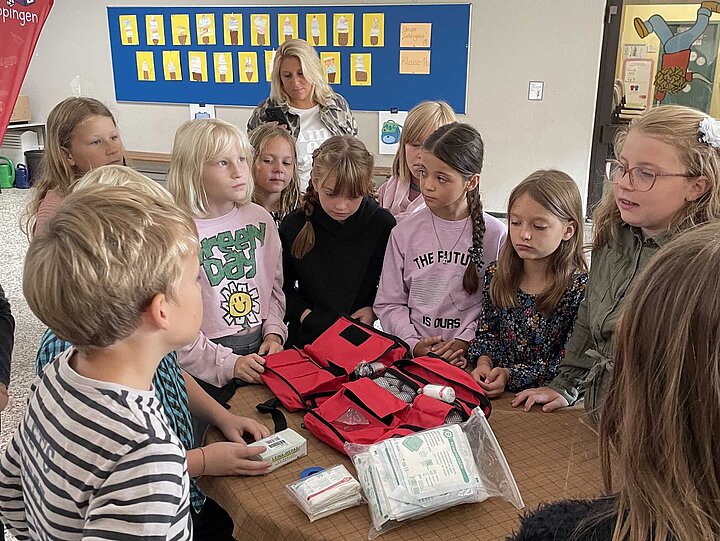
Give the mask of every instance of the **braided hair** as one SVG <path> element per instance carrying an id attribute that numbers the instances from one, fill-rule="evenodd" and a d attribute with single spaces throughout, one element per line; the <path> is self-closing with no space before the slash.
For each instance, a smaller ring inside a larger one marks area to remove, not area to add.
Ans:
<path id="1" fill-rule="evenodd" d="M 302 208 L 305 214 L 305 224 L 296 238 L 292 245 L 291 254 L 295 259 L 302 259 L 315 245 L 315 232 L 311 221 L 314 210 L 320 203 L 319 197 L 316 187 L 320 188 L 330 177 L 334 178 L 334 193 L 343 194 L 352 198 L 369 196 L 374 194 L 375 190 L 373 175 L 374 157 L 360 140 L 353 136 L 332 136 L 313 152 L 313 165 L 311 175 L 311 180 L 302 199 Z"/>
<path id="2" fill-rule="evenodd" d="M 423 145 L 423 149 L 431 153 L 437 158 L 455 170 L 468 182 L 475 175 L 481 173 L 484 157 L 484 145 L 480 133 L 469 124 L 455 122 L 440 127 L 430 135 Z M 468 250 L 469 258 L 469 263 L 463 276 L 463 289 L 470 295 L 477 292 L 484 265 L 483 258 L 484 254 L 483 241 L 486 229 L 481 198 L 479 192 L 479 185 L 472 190 L 468 190 L 466 194 L 469 212 L 469 217 L 472 222 L 472 243 Z"/>

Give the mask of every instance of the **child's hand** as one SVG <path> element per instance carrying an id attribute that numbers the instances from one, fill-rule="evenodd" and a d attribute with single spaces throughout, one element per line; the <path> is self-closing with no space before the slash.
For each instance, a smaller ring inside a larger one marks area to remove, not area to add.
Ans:
<path id="1" fill-rule="evenodd" d="M 475 381 L 479 384 L 484 383 L 492 370 L 492 367 L 488 357 L 483 356 L 478 359 L 476 368 L 471 372 L 471 375 Z"/>
<path id="2" fill-rule="evenodd" d="M 432 346 L 442 341 L 440 336 L 431 337 L 423 338 L 417 342 L 413 349 L 413 356 L 418 357 L 427 355 L 431 350 Z"/>
<path id="3" fill-rule="evenodd" d="M 245 443 L 243 437 L 246 433 L 252 435 L 253 439 L 257 441 L 270 435 L 270 431 L 262 424 L 250 418 L 246 417 L 238 416 L 226 411 L 221 421 L 216 424 L 226 438 L 232 442 Z"/>
<path id="4" fill-rule="evenodd" d="M 524 390 L 517 394 L 511 403 L 511 407 L 518 407 L 525 401 L 524 411 L 528 412 L 536 404 L 545 404 L 542 408 L 542 412 L 551 412 L 569 405 L 568 401 L 558 392 L 547 387 L 541 387 Z"/>
<path id="5" fill-rule="evenodd" d="M 462 349 L 457 349 L 448 355 L 444 356 L 444 360 L 450 364 L 458 367 L 463 369 L 468 365 L 467 360 L 463 353 Z"/>
<path id="6" fill-rule="evenodd" d="M 258 354 L 262 356 L 277 353 L 283 350 L 282 338 L 279 335 L 271 333 L 266 336 L 263 341 L 259 349 Z"/>
<path id="7" fill-rule="evenodd" d="M 431 348 L 431 352 L 449 361 L 449 357 L 457 351 L 460 350 L 464 356 L 468 349 L 468 343 L 460 339 L 453 339 L 448 341 L 441 341 L 435 344 Z"/>
<path id="8" fill-rule="evenodd" d="M 504 391 L 506 385 L 510 378 L 509 370 L 505 368 L 496 367 L 491 369 L 488 375 L 486 376 L 484 381 L 480 381 L 478 382 L 480 386 L 486 393 L 487 397 L 492 398 L 500 396 Z"/>
<path id="9" fill-rule="evenodd" d="M 209 476 L 242 475 L 253 476 L 266 474 L 271 464 L 270 462 L 249 460 L 249 457 L 258 455 L 267 449 L 263 446 L 248 446 L 244 443 L 228 442 L 216 442 L 203 447 L 205 458 L 205 469 L 204 474 Z"/>
<path id="10" fill-rule="evenodd" d="M 261 384 L 262 380 L 259 374 L 264 372 L 263 366 L 265 361 L 259 354 L 250 354 L 245 356 L 238 356 L 235 364 L 234 373 L 234 377 L 238 378 L 249 383 L 256 383 Z"/>
<path id="11" fill-rule="evenodd" d="M 363 307 L 354 312 L 351 316 L 352 318 L 357 319 L 364 323 L 368 325 L 373 325 L 376 318 L 375 314 L 372 307 Z"/>

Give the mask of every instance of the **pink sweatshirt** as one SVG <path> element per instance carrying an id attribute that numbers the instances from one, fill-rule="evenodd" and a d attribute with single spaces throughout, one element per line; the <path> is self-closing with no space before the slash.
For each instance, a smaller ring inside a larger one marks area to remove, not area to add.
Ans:
<path id="1" fill-rule="evenodd" d="M 410 182 L 406 181 L 402 181 L 398 178 L 393 176 L 380 186 L 377 193 L 378 201 L 380 205 L 390 211 L 399 223 L 420 210 L 426 208 L 425 202 L 423 196 L 419 195 L 411 202 L 409 198 L 410 186 Z"/>
<path id="2" fill-rule="evenodd" d="M 476 294 L 468 295 L 462 287 L 462 278 L 469 261 L 468 249 L 472 241 L 472 220 L 447 221 L 433 215 L 426 206 L 393 228 L 387 248 L 374 308 L 384 331 L 404 339 L 412 350 L 421 338 L 440 335 L 444 341 L 457 338 L 470 342 L 475 336 L 476 323 L 482 308 L 482 277 Z M 486 227 L 483 243 L 484 251 L 483 260 L 486 264 L 496 260 L 507 234 L 505 224 L 484 212 Z"/>
<path id="3" fill-rule="evenodd" d="M 237 356 L 228 348 L 214 343 L 210 339 L 236 334 L 250 333 L 261 326 L 263 336 L 273 333 L 279 335 L 284 342 L 287 337 L 287 328 L 283 321 L 285 313 L 285 297 L 282 289 L 283 281 L 281 246 L 277 228 L 270 214 L 258 204 L 248 203 L 219 218 L 195 220 L 200 238 L 200 266 L 199 279 L 201 284 L 204 314 L 200 332 L 195 342 L 178 352 L 178 363 L 190 374 L 216 386 L 223 386 L 233 378 Z"/>
<path id="4" fill-rule="evenodd" d="M 61 194 L 61 192 L 55 189 L 51 189 L 46 194 L 39 204 L 33 233 L 38 234 L 43 231 L 47 223 L 54 215 L 60 205 L 63 201 L 65 196 Z"/>

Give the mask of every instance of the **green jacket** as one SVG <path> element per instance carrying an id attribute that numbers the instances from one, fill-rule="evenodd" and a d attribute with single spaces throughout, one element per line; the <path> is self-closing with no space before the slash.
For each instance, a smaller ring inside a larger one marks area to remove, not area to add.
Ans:
<path id="1" fill-rule="evenodd" d="M 345 99 L 339 94 L 335 93 L 325 106 L 320 106 L 320 119 L 332 135 L 357 135 L 358 129 L 356 120 Z M 300 116 L 290 112 L 288 104 L 278 104 L 269 98 L 259 104 L 252 113 L 247 125 L 248 133 L 267 121 L 265 114 L 266 108 L 281 106 L 290 124 L 289 128 L 293 136 L 297 139 L 300 131 Z"/>
<path id="2" fill-rule="evenodd" d="M 558 373 L 549 386 L 559 392 L 571 405 L 584 397 L 586 409 L 592 420 L 597 421 L 600 406 L 609 384 L 613 366 L 613 346 L 612 341 L 616 322 L 621 313 L 624 300 L 640 271 L 669 239 L 669 235 L 663 234 L 656 238 L 644 239 L 639 228 L 623 224 L 616 239 L 609 244 L 593 251 L 590 270 L 584 299 L 580 305 L 572 334 L 568 342 L 564 358 L 560 365 Z"/>

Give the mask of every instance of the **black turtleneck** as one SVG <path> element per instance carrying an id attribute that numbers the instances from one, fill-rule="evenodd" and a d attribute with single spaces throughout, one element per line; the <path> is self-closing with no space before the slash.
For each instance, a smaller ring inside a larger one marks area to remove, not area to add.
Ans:
<path id="1" fill-rule="evenodd" d="M 283 220 L 280 229 L 283 253 L 284 290 L 287 304 L 286 319 L 289 331 L 286 347 L 296 346 L 301 347 L 314 340 L 342 314 L 350 315 L 360 308 L 373 306 L 381 272 L 386 247 L 390 233 L 396 222 L 390 212 L 383 208 L 372 197 L 365 197 L 357 211 L 342 224 L 327 215 L 318 203 L 310 218 L 315 234 L 315 246 L 300 260 L 291 257 L 292 244 L 307 220 L 303 209 L 296 209 Z M 311 312 L 300 324 L 300 315 L 308 308 Z"/>

